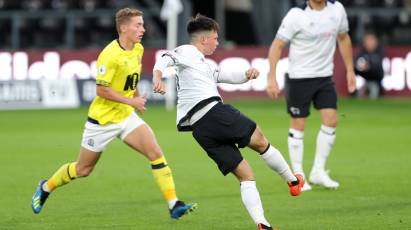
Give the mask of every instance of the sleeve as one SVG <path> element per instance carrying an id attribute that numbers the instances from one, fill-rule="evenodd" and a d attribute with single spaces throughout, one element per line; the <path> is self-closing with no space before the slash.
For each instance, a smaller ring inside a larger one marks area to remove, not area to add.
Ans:
<path id="1" fill-rule="evenodd" d="M 102 54 L 98 57 L 97 64 L 97 69 L 96 84 L 99 85 L 106 86 L 110 86 L 114 75 L 116 71 L 117 66 L 115 62 L 115 58 L 109 57 L 103 54 Z"/>
<path id="2" fill-rule="evenodd" d="M 212 60 L 208 59 L 206 59 L 207 64 L 209 65 L 210 69 L 212 72 L 213 78 L 216 83 L 240 84 L 244 83 L 248 81 L 248 79 L 246 76 L 247 66 L 245 65 L 239 65 L 234 67 L 232 66 L 223 66 L 221 69 L 220 67 L 217 63 Z"/>
<path id="3" fill-rule="evenodd" d="M 340 3 L 338 3 L 340 7 L 341 15 L 341 20 L 339 25 L 338 32 L 339 34 L 343 33 L 347 33 L 349 31 L 349 27 L 347 15 L 344 6 Z"/>
<path id="4" fill-rule="evenodd" d="M 160 58 L 158 58 L 153 68 L 153 70 L 158 70 L 162 72 L 164 72 L 164 68 L 165 69 L 170 66 L 176 65 L 177 63 L 177 59 L 172 56 L 169 52 L 165 52 Z"/>
<path id="5" fill-rule="evenodd" d="M 226 68 L 225 70 L 218 70 L 215 75 L 216 75 L 216 82 L 219 83 L 240 84 L 244 83 L 248 81 L 248 79 L 245 74 L 245 72 L 229 70 L 229 72 Z"/>
<path id="6" fill-rule="evenodd" d="M 297 32 L 298 31 L 297 27 L 298 25 L 296 19 L 295 21 L 297 10 L 298 9 L 291 9 L 283 19 L 281 24 L 278 30 L 276 35 L 276 39 L 278 39 L 288 42 L 292 39 Z"/>

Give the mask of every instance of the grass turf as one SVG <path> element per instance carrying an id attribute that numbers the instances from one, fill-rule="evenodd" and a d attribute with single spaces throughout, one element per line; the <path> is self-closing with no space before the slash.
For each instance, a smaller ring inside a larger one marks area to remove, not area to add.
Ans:
<path id="1" fill-rule="evenodd" d="M 177 133 L 175 126 L 175 111 L 168 112 L 161 106 L 150 105 L 143 117 L 154 130 L 173 171 L 179 198 L 200 203 L 195 213 L 177 221 L 171 221 L 166 206 L 153 180 L 148 162 L 116 139 L 104 153 L 91 176 L 84 179 L 78 179 L 54 192 L 40 215 L 33 214 L 30 207 L 31 197 L 39 180 L 48 177 L 64 163 L 76 160 L 87 109 L 67 110 L 0 111 L 0 229 L 208 229 L 256 229 L 241 202 L 238 182 L 230 175 L 226 177 L 221 176 L 214 164 L 199 147 L 189 133 Z M 407 99 L 387 100 L 376 101 L 341 100 L 339 104 L 339 126 L 337 130 L 337 140 L 328 164 L 332 177 L 338 179 L 341 185 L 340 189 L 332 191 L 317 187 L 299 197 L 288 196 L 287 186 L 278 176 L 268 169 L 255 153 L 247 149 L 242 152 L 253 168 L 257 178 L 257 183 L 264 205 L 266 217 L 281 229 L 411 229 L 411 181 L 409 177 L 411 157 L 410 145 L 411 139 L 411 101 Z M 288 160 L 287 147 L 288 118 L 283 101 L 233 101 L 234 105 L 257 122 L 273 145 L 280 149 Z M 312 114 L 308 120 L 305 135 L 305 169 L 307 174 L 312 164 L 316 134 L 320 125 L 318 113 L 312 109 Z"/>

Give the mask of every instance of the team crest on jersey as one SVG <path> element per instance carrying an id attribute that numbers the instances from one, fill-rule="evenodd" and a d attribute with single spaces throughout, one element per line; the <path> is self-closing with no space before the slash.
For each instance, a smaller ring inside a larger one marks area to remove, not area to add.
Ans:
<path id="1" fill-rule="evenodd" d="M 104 75 L 106 73 L 106 69 L 105 65 L 100 65 L 98 68 L 98 72 L 100 75 Z"/>

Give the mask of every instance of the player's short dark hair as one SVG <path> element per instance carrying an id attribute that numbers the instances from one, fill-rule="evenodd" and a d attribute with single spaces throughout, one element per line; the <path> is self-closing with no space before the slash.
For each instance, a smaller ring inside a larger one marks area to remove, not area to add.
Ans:
<path id="1" fill-rule="evenodd" d="M 217 22 L 213 19 L 200 14 L 197 14 L 197 15 L 189 20 L 187 26 L 187 31 L 190 36 L 195 33 L 205 31 L 213 31 L 218 32 L 219 30 L 219 26 Z"/>

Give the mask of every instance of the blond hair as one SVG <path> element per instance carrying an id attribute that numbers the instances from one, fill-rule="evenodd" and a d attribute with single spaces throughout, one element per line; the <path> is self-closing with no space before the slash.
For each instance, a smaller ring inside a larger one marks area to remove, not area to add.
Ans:
<path id="1" fill-rule="evenodd" d="M 116 26 L 117 32 L 120 33 L 120 26 L 128 22 L 130 18 L 134 17 L 135 16 L 143 16 L 143 12 L 139 10 L 135 9 L 128 8 L 125 8 L 118 10 L 115 16 Z"/>

